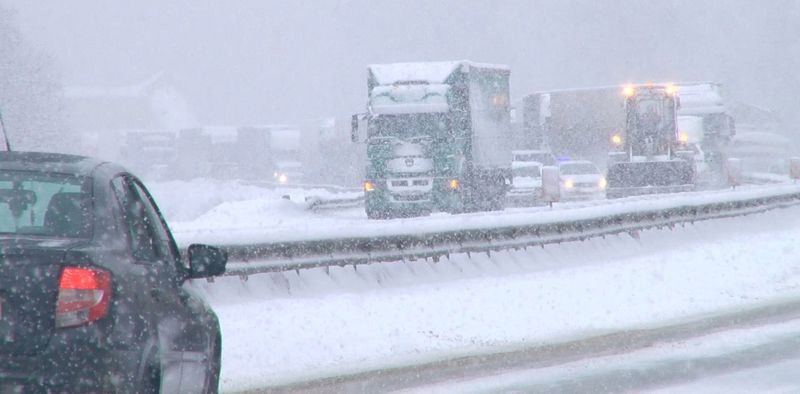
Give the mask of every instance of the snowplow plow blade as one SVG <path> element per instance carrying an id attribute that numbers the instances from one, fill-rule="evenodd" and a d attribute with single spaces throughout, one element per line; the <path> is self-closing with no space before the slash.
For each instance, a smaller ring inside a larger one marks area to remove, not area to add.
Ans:
<path id="1" fill-rule="evenodd" d="M 689 162 L 682 160 L 673 160 L 669 161 L 637 162 L 625 162 L 613 164 L 609 167 L 607 177 L 608 183 L 607 198 L 615 198 L 638 195 L 690 191 L 694 190 L 694 181 L 695 177 L 693 165 Z"/>

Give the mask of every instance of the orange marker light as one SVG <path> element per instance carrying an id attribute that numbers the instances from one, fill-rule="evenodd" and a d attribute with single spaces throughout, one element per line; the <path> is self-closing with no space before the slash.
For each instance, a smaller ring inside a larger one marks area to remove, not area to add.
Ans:
<path id="1" fill-rule="evenodd" d="M 635 93 L 635 89 L 633 86 L 629 85 L 628 85 L 623 88 L 623 95 L 627 97 L 632 97 Z"/>

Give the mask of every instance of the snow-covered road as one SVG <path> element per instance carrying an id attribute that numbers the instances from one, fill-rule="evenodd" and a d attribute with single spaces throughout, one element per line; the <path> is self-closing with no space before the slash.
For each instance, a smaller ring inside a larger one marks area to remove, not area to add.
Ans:
<path id="1" fill-rule="evenodd" d="M 800 386 L 797 371 L 800 361 L 800 319 L 788 322 L 743 328 L 700 336 L 683 341 L 662 343 L 655 346 L 623 354 L 584 359 L 548 367 L 529 369 L 511 368 L 514 370 L 487 376 L 467 377 L 454 381 L 419 387 L 402 391 L 397 394 L 473 393 L 550 393 L 619 392 L 676 393 L 712 393 L 799 392 Z"/>
<path id="2" fill-rule="evenodd" d="M 224 278 L 213 284 L 197 283 L 219 315 L 223 331 L 222 389 L 229 392 L 328 376 L 387 367 L 567 339 L 634 327 L 650 326 L 685 317 L 800 295 L 800 207 L 751 216 L 711 221 L 682 229 L 643 232 L 638 240 L 625 235 L 530 250 L 477 256 L 453 256 L 450 261 L 381 264 L 357 268 L 332 268 L 329 275 L 323 270 L 258 275 L 243 283 L 237 278 Z"/>

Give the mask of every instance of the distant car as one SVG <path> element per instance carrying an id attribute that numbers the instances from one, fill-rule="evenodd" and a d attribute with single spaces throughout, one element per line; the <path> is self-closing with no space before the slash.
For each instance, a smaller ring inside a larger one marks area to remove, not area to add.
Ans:
<path id="1" fill-rule="evenodd" d="M 553 154 L 545 150 L 513 150 L 512 153 L 514 162 L 533 162 L 538 163 L 543 166 L 557 166 L 557 160 Z"/>
<path id="2" fill-rule="evenodd" d="M 188 250 L 188 259 L 182 258 L 168 227 L 148 191 L 137 178 L 118 165 L 78 156 L 41 153 L 0 152 L 0 393 L 32 392 L 213 393 L 217 391 L 220 366 L 221 337 L 217 316 L 199 299 L 181 286 L 186 280 L 220 275 L 224 272 L 227 258 L 224 252 L 207 245 L 191 245 Z"/>
<path id="3" fill-rule="evenodd" d="M 302 163 L 294 161 L 280 161 L 275 164 L 275 171 L 273 174 L 274 181 L 281 185 L 302 183 L 304 180 L 303 168 Z"/>
<path id="4" fill-rule="evenodd" d="M 607 184 L 606 179 L 596 165 L 588 161 L 579 160 L 577 161 L 567 161 L 559 163 L 560 191 L 562 200 L 587 199 L 591 199 L 604 198 Z"/>
<path id="5" fill-rule="evenodd" d="M 512 187 L 507 196 L 509 201 L 518 205 L 529 205 L 534 203 L 541 198 L 542 187 L 542 177 L 541 170 L 542 164 L 537 162 L 529 162 L 525 161 L 521 162 L 515 161 L 512 164 Z"/>

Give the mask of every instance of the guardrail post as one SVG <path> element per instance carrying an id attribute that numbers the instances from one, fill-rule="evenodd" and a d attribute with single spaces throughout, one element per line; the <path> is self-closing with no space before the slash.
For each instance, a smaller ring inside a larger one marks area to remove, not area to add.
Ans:
<path id="1" fill-rule="evenodd" d="M 741 160 L 737 158 L 728 158 L 725 163 L 725 171 L 727 180 L 729 185 L 735 189 L 736 186 L 740 185 L 741 181 Z"/>
<path id="2" fill-rule="evenodd" d="M 793 157 L 789 159 L 789 174 L 791 179 L 796 183 L 800 177 L 800 157 Z"/>
<path id="3" fill-rule="evenodd" d="M 560 201 L 560 180 L 558 167 L 550 166 L 546 166 L 541 169 L 542 175 L 542 200 L 549 203 L 550 207 L 552 208 L 554 202 Z"/>

